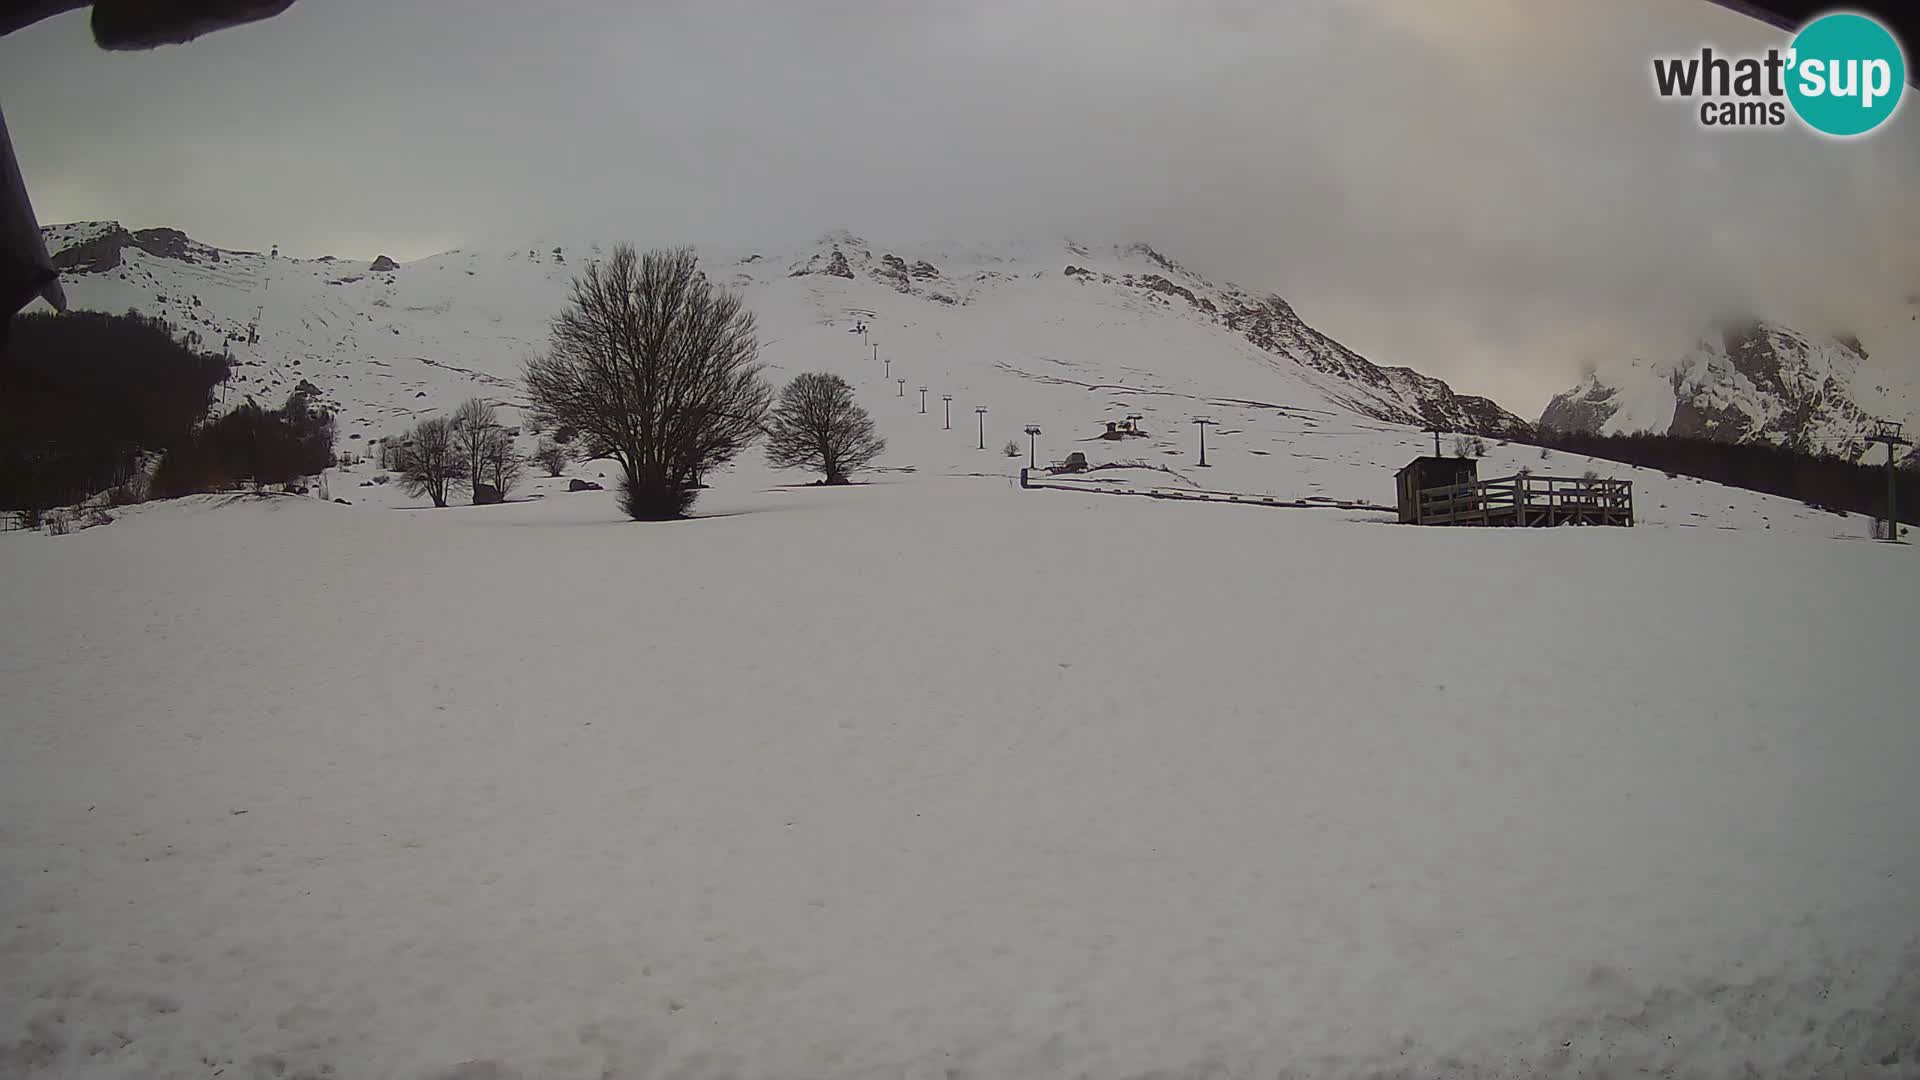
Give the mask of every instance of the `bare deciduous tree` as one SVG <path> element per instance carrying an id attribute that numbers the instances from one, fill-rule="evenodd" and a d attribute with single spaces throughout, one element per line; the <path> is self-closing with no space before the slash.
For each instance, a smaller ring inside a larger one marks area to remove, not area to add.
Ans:
<path id="1" fill-rule="evenodd" d="M 885 441 L 877 436 L 869 413 L 853 400 L 852 387 L 836 374 L 807 373 L 798 376 L 782 390 L 768 421 L 768 461 L 777 468 L 802 468 L 821 473 L 828 484 L 847 484 L 850 473 L 868 465 L 885 450 Z"/>
<path id="2" fill-rule="evenodd" d="M 467 399 L 455 411 L 451 420 L 454 432 L 456 454 L 467 479 L 468 486 L 477 502 L 479 489 L 486 482 L 484 474 L 489 446 L 499 428 L 496 413 L 492 405 L 477 397 Z"/>
<path id="3" fill-rule="evenodd" d="M 655 250 L 641 256 L 622 243 L 605 263 L 595 262 L 574 282 L 568 303 L 553 322 L 550 349 L 526 364 L 525 382 L 534 413 L 544 425 L 579 431 L 587 458 L 609 457 L 622 468 L 621 506 L 634 519 L 655 520 L 682 516 L 692 504 L 700 476 L 735 457 L 760 433 L 771 399 L 758 363 L 754 319 L 734 293 L 715 288 L 699 270 L 691 249 Z"/>
<path id="4" fill-rule="evenodd" d="M 449 491 L 466 477 L 464 466 L 459 458 L 452 422 L 443 416 L 419 421 L 405 441 L 391 446 L 390 459 L 404 489 L 412 495 L 429 497 L 436 507 L 446 507 Z"/>
<path id="5" fill-rule="evenodd" d="M 516 487 L 524 474 L 524 461 L 514 450 L 514 439 L 505 429 L 493 427 L 482 441 L 481 452 L 481 469 L 483 481 L 492 485 L 503 500 Z"/>
<path id="6" fill-rule="evenodd" d="M 568 448 L 548 438 L 543 438 L 532 457 L 534 461 L 547 470 L 549 477 L 559 477 L 573 458 Z"/>

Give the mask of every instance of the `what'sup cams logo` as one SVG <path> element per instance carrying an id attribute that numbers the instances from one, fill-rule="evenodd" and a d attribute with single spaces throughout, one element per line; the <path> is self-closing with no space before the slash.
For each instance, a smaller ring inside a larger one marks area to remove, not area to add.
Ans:
<path id="1" fill-rule="evenodd" d="M 1714 129 L 1780 128 L 1786 125 L 1791 114 L 1818 133 L 1840 137 L 1861 136 L 1880 127 L 1895 111 L 1905 90 L 1907 65 L 1899 41 L 1875 19 L 1851 12 L 1836 12 L 1813 19 L 1798 32 L 1785 50 L 1773 48 L 1760 55 L 1724 55 L 1704 46 L 1697 55 L 1655 57 L 1651 64 L 1657 95 L 1696 102 L 1701 126 Z"/>

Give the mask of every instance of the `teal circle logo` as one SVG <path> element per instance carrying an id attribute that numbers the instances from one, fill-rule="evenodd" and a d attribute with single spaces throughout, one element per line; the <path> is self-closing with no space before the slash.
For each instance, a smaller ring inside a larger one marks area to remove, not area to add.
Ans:
<path id="1" fill-rule="evenodd" d="M 1889 31 L 1869 17 L 1852 13 L 1834 13 L 1819 18 L 1806 25 L 1792 41 L 1788 74 L 1787 96 L 1799 117 L 1815 130 L 1831 136 L 1858 136 L 1876 128 L 1894 113 L 1906 84 L 1906 66 L 1900 45 Z"/>

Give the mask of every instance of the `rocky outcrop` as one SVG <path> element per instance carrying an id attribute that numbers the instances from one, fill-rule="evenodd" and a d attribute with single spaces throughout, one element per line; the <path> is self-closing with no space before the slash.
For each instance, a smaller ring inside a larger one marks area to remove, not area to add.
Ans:
<path id="1" fill-rule="evenodd" d="M 1538 425 L 1543 429 L 1572 432 L 1600 432 L 1620 409 L 1618 389 L 1602 383 L 1590 372 L 1578 386 L 1553 398 L 1542 413 Z"/>
<path id="2" fill-rule="evenodd" d="M 123 249 L 130 243 L 131 237 L 125 230 L 116 228 L 113 232 L 70 246 L 51 255 L 54 268 L 64 274 L 83 274 L 109 271 L 121 266 Z"/>
<path id="3" fill-rule="evenodd" d="M 840 277 L 851 280 L 855 275 L 846 255 L 837 245 L 824 257 L 818 254 L 813 255 L 791 267 L 789 273 L 789 277 L 798 277 L 813 274 L 823 274 Z"/>
<path id="4" fill-rule="evenodd" d="M 1124 250 L 1128 254 L 1143 255 L 1168 272 L 1183 273 L 1183 268 L 1145 243 L 1134 243 Z"/>
<path id="5" fill-rule="evenodd" d="M 904 260 L 893 254 L 889 253 L 882 256 L 879 264 L 872 271 L 873 276 L 901 293 L 908 293 L 912 291 L 910 270 Z"/>
<path id="6" fill-rule="evenodd" d="M 219 262 L 218 251 L 195 243 L 181 231 L 167 228 L 154 228 L 135 231 L 132 235 L 134 245 L 151 255 L 188 262 L 198 262 L 196 255 L 211 256 L 207 261 Z"/>
<path id="7" fill-rule="evenodd" d="M 1666 434 L 1679 437 L 1700 438 L 1722 442 L 1743 442 L 1754 434 L 1753 419 L 1737 408 L 1691 399 L 1683 399 L 1676 402 L 1674 417 Z"/>
<path id="8" fill-rule="evenodd" d="M 1216 313 L 1218 309 L 1212 301 L 1196 295 L 1193 290 L 1173 283 L 1163 276 L 1156 274 L 1148 274 L 1136 279 L 1130 275 L 1125 280 L 1127 284 L 1132 284 L 1160 294 L 1179 297 L 1185 300 L 1191 305 L 1210 314 Z"/>
<path id="9" fill-rule="evenodd" d="M 399 264 L 383 254 L 376 257 L 367 269 L 372 272 L 390 272 L 399 270 Z"/>
<path id="10" fill-rule="evenodd" d="M 919 260 L 909 266 L 903 258 L 888 252 L 880 258 L 879 263 L 870 270 L 873 276 L 901 293 L 912 293 L 914 281 L 938 281 L 942 276 L 938 268 L 925 260 Z"/>
<path id="11" fill-rule="evenodd" d="M 97 235 L 59 250 L 52 255 L 53 268 L 63 273 L 81 274 L 105 272 L 120 267 L 126 247 L 136 248 L 152 256 L 191 263 L 220 261 L 220 251 L 195 242 L 178 230 L 166 228 L 145 229 L 131 232 L 116 224 Z"/>

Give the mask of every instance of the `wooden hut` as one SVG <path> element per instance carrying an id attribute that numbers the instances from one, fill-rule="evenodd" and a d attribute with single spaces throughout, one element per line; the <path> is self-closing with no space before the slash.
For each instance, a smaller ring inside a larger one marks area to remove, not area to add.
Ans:
<path id="1" fill-rule="evenodd" d="M 1420 492 L 1428 489 L 1474 483 L 1477 479 L 1477 464 L 1475 459 L 1425 456 L 1415 459 L 1396 473 L 1398 520 L 1402 523 L 1420 524 Z"/>

